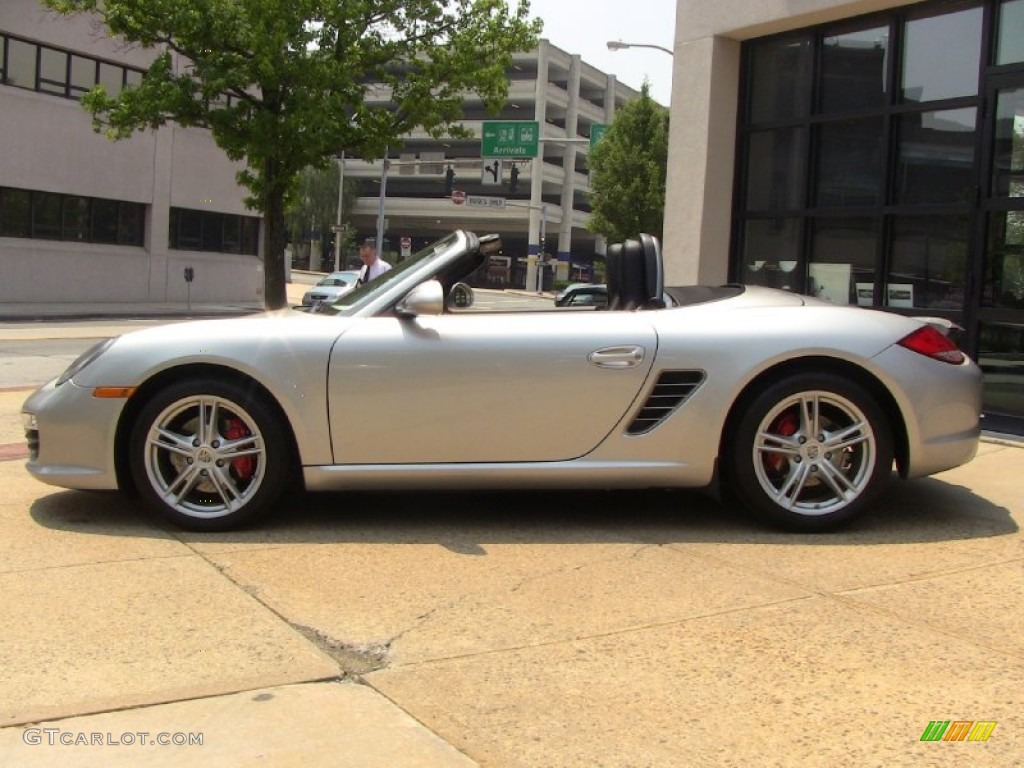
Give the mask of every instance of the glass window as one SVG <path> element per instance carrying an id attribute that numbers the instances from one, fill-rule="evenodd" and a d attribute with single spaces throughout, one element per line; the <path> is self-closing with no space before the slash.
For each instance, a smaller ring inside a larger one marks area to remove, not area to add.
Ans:
<path id="1" fill-rule="evenodd" d="M 48 48 L 40 47 L 40 64 L 39 87 L 41 91 L 63 96 L 66 94 L 67 82 L 68 53 Z"/>
<path id="2" fill-rule="evenodd" d="M 918 102 L 977 95 L 982 38 L 982 8 L 974 4 L 968 8 L 963 6 L 960 10 L 935 16 L 913 19 L 906 23 L 903 56 L 902 93 L 903 101 Z"/>
<path id="3" fill-rule="evenodd" d="M 750 117 L 752 122 L 790 119 L 808 114 L 811 88 L 811 71 L 812 49 L 809 37 L 763 44 L 753 48 L 750 59 Z"/>
<path id="4" fill-rule="evenodd" d="M 202 216 L 201 212 L 184 209 L 174 209 L 177 215 L 177 227 L 172 229 L 172 239 L 171 247 L 184 250 L 200 250 L 202 243 Z"/>
<path id="5" fill-rule="evenodd" d="M 32 237 L 46 239 L 61 239 L 62 233 L 61 195 L 54 193 L 35 192 L 32 197 Z"/>
<path id="6" fill-rule="evenodd" d="M 239 253 L 241 241 L 240 235 L 241 225 L 241 217 L 235 216 L 225 217 L 223 224 L 223 251 L 230 253 Z"/>
<path id="7" fill-rule="evenodd" d="M 756 132 L 750 135 L 749 146 L 747 184 L 747 210 L 775 210 L 796 209 L 804 207 L 804 186 L 806 149 L 804 138 L 806 132 L 803 127 Z"/>
<path id="8" fill-rule="evenodd" d="M 113 244 L 118 243 L 118 211 L 119 205 L 117 201 L 96 199 L 92 203 L 91 239 L 95 242 Z"/>
<path id="9" fill-rule="evenodd" d="M 144 241 L 144 224 L 145 208 L 143 204 L 123 202 L 119 204 L 118 227 L 118 243 L 124 245 L 142 246 Z"/>
<path id="10" fill-rule="evenodd" d="M 981 323 L 980 330 L 978 361 L 984 375 L 983 407 L 986 412 L 1024 417 L 1024 325 L 1005 323 Z"/>
<path id="11" fill-rule="evenodd" d="M 994 158 L 992 178 L 993 196 L 1016 198 L 1024 197 L 1024 88 L 1001 90 L 997 98 L 995 135 L 993 152 Z"/>
<path id="12" fill-rule="evenodd" d="M 0 236 L 7 237 L 31 237 L 31 194 L 28 190 L 8 189 L 0 188 Z"/>
<path id="13" fill-rule="evenodd" d="M 99 63 L 99 83 L 103 86 L 108 97 L 115 98 L 119 95 L 123 87 L 123 83 L 125 70 L 121 67 L 103 62 Z"/>
<path id="14" fill-rule="evenodd" d="M 745 225 L 743 269 L 742 281 L 747 284 L 781 288 L 800 292 L 803 287 L 802 272 L 798 269 L 800 262 L 800 240 L 801 218 L 780 218 L 761 220 L 748 220 Z"/>
<path id="15" fill-rule="evenodd" d="M 7 38 L 0 36 L 0 83 L 5 82 L 5 74 L 6 46 Z"/>
<path id="16" fill-rule="evenodd" d="M 865 303 L 865 297 L 858 289 L 866 286 L 873 289 L 876 266 L 877 227 L 875 218 L 856 217 L 852 218 L 825 218 L 816 220 L 813 224 L 811 262 L 808 266 L 808 294 L 839 304 Z"/>
<path id="17" fill-rule="evenodd" d="M 75 55 L 71 55 L 70 95 L 74 98 L 79 98 L 93 88 L 96 83 L 96 61 Z"/>
<path id="18" fill-rule="evenodd" d="M 1024 310 L 1024 211 L 995 212 L 989 216 L 988 229 L 988 242 L 982 302 L 984 306 Z"/>
<path id="19" fill-rule="evenodd" d="M 825 207 L 878 205 L 881 201 L 882 177 L 885 154 L 882 116 L 823 124 L 819 129 L 819 141 L 817 171 L 817 205 Z"/>
<path id="20" fill-rule="evenodd" d="M 7 80 L 8 84 L 34 90 L 36 86 L 37 48 L 34 44 L 12 39 L 8 39 L 8 63 Z"/>
<path id="21" fill-rule="evenodd" d="M 205 251 L 216 252 L 222 251 L 223 245 L 223 222 L 224 216 L 216 213 L 204 213 L 202 216 L 202 241 L 201 250 Z"/>
<path id="22" fill-rule="evenodd" d="M 894 307 L 912 307 L 960 310 L 964 305 L 969 237 L 969 222 L 967 216 L 923 216 L 919 217 L 895 217 L 892 222 L 890 264 L 884 305 Z"/>
<path id="23" fill-rule="evenodd" d="M 836 112 L 871 108 L 883 106 L 887 103 L 886 85 L 889 50 L 889 26 L 883 26 L 859 31 L 825 37 L 822 45 L 821 104 L 822 112 Z"/>
<path id="24" fill-rule="evenodd" d="M 1015 63 L 1024 61 L 1024 0 L 1004 0 L 999 7 L 996 62 L 999 65 Z"/>
<path id="25" fill-rule="evenodd" d="M 125 87 L 135 88 L 141 85 L 143 76 L 143 73 L 135 70 L 125 70 Z"/>
<path id="26" fill-rule="evenodd" d="M 899 145 L 895 197 L 897 204 L 968 203 L 974 185 L 975 132 L 977 113 L 975 108 L 909 114 L 899 118 Z"/>
<path id="27" fill-rule="evenodd" d="M 258 243 L 260 219 L 246 216 L 242 218 L 241 222 L 242 226 L 242 241 L 241 252 L 250 255 L 258 255 Z"/>
<path id="28" fill-rule="evenodd" d="M 89 198 L 74 196 L 65 196 L 63 200 L 63 217 L 62 240 L 70 240 L 83 241 L 89 239 Z"/>

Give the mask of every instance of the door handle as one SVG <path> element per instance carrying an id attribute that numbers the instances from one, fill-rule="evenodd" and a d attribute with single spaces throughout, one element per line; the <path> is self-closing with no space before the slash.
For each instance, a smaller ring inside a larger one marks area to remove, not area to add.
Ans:
<path id="1" fill-rule="evenodd" d="M 645 351 L 643 347 L 635 346 L 620 346 L 600 349 L 590 353 L 587 360 L 596 367 L 611 369 L 619 369 L 634 368 L 640 365 L 645 359 Z"/>

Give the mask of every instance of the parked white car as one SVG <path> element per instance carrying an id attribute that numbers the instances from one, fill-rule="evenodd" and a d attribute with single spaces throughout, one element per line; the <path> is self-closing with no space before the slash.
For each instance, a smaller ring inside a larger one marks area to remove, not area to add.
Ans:
<path id="1" fill-rule="evenodd" d="M 315 287 L 305 293 L 302 300 L 302 306 L 311 307 L 332 302 L 354 289 L 357 285 L 361 270 L 343 270 L 333 272 L 327 275 L 318 282 Z"/>

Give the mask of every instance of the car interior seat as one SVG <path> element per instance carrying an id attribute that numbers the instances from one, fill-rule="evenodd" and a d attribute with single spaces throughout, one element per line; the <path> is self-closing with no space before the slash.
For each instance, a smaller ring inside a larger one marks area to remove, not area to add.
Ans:
<path id="1" fill-rule="evenodd" d="M 606 258 L 607 267 L 608 309 L 629 311 L 665 307 L 663 267 L 660 246 L 656 238 L 648 234 L 640 234 L 637 239 L 629 239 L 623 243 L 609 246 Z"/>

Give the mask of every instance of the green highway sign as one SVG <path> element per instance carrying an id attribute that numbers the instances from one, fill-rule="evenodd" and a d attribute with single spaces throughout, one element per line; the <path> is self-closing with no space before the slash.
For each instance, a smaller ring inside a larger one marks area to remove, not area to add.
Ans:
<path id="1" fill-rule="evenodd" d="M 590 139 L 590 148 L 592 149 L 600 142 L 608 128 L 607 124 L 594 123 L 591 128 Z"/>
<path id="2" fill-rule="evenodd" d="M 482 131 L 481 158 L 533 158 L 538 156 L 540 126 L 538 121 L 484 121 Z"/>

